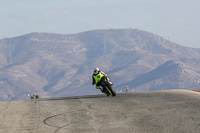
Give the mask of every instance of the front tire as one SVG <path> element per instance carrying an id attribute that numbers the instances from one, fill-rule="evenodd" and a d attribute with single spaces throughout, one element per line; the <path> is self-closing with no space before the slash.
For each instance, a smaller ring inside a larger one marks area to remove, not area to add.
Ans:
<path id="1" fill-rule="evenodd" d="M 115 91 L 110 84 L 107 84 L 106 86 L 107 92 L 108 90 L 109 95 L 114 96 L 112 97 L 116 96 L 116 92 Z"/>

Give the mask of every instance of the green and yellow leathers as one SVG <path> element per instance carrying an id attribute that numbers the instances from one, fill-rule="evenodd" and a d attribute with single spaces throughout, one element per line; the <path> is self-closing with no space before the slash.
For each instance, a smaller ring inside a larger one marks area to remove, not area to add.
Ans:
<path id="1" fill-rule="evenodd" d="M 93 76 L 95 80 L 95 84 L 96 84 L 100 81 L 103 76 L 107 76 L 101 73 L 97 73 L 99 74 Z"/>

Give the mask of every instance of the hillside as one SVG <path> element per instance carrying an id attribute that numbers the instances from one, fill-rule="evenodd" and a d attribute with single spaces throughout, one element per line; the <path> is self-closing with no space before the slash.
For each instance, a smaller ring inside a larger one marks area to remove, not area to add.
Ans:
<path id="1" fill-rule="evenodd" d="M 172 60 L 170 60 L 166 62 L 153 70 L 147 73 L 141 75 L 131 81 L 124 83 L 117 87 L 122 87 L 126 85 L 136 89 L 133 90 L 138 91 L 145 91 L 143 90 L 150 91 L 160 90 L 179 89 L 187 89 L 191 88 L 198 89 L 200 88 L 196 88 L 195 79 L 194 77 L 197 77 L 197 80 L 199 76 L 200 76 L 198 71 L 195 70 L 195 69 L 184 64 L 183 63 Z M 192 84 L 187 84 L 189 83 L 194 83 Z"/>
<path id="2" fill-rule="evenodd" d="M 91 85 L 91 76 L 95 65 L 108 74 L 111 80 L 114 84 L 114 88 L 119 91 L 128 85 L 130 89 L 134 89 L 136 91 L 147 91 L 165 89 L 179 88 L 190 89 L 198 89 L 198 85 L 196 83 L 200 76 L 200 49 L 188 48 L 174 43 L 154 34 L 145 31 L 134 29 L 112 29 L 108 30 L 97 30 L 68 35 L 48 33 L 33 33 L 13 38 L 0 39 L 0 100 L 25 99 L 27 94 L 38 94 L 42 97 L 54 97 L 96 94 L 101 93 Z"/>

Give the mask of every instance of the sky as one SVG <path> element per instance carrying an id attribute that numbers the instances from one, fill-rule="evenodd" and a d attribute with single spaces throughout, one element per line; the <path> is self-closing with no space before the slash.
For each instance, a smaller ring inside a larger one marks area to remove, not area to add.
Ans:
<path id="1" fill-rule="evenodd" d="M 200 0 L 0 0 L 0 39 L 16 37 L 34 32 L 46 32 L 62 34 L 72 34 L 99 29 L 125 29 L 129 28 L 142 30 L 153 33 L 180 45 L 195 48 L 200 48 Z"/>

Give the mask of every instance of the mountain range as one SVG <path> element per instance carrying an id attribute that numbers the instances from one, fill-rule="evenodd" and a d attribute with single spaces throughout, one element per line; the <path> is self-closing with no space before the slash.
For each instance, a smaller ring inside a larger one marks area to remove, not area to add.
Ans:
<path id="1" fill-rule="evenodd" d="M 92 75 L 94 67 L 98 67 L 107 74 L 113 83 L 116 91 L 119 92 L 127 86 L 129 87 L 130 91 L 137 91 L 135 92 L 162 90 L 177 89 L 187 89 L 189 90 L 200 89 L 199 83 L 200 77 L 200 49 L 181 46 L 152 33 L 136 29 L 110 29 L 106 30 L 95 30 L 73 34 L 36 33 L 32 33 L 12 38 L 5 38 L 0 40 L 0 100 L 9 100 L 24 99 L 28 98 L 28 95 L 38 94 L 42 97 L 53 97 L 72 96 L 83 95 L 100 94 L 101 92 L 92 85 Z"/>

